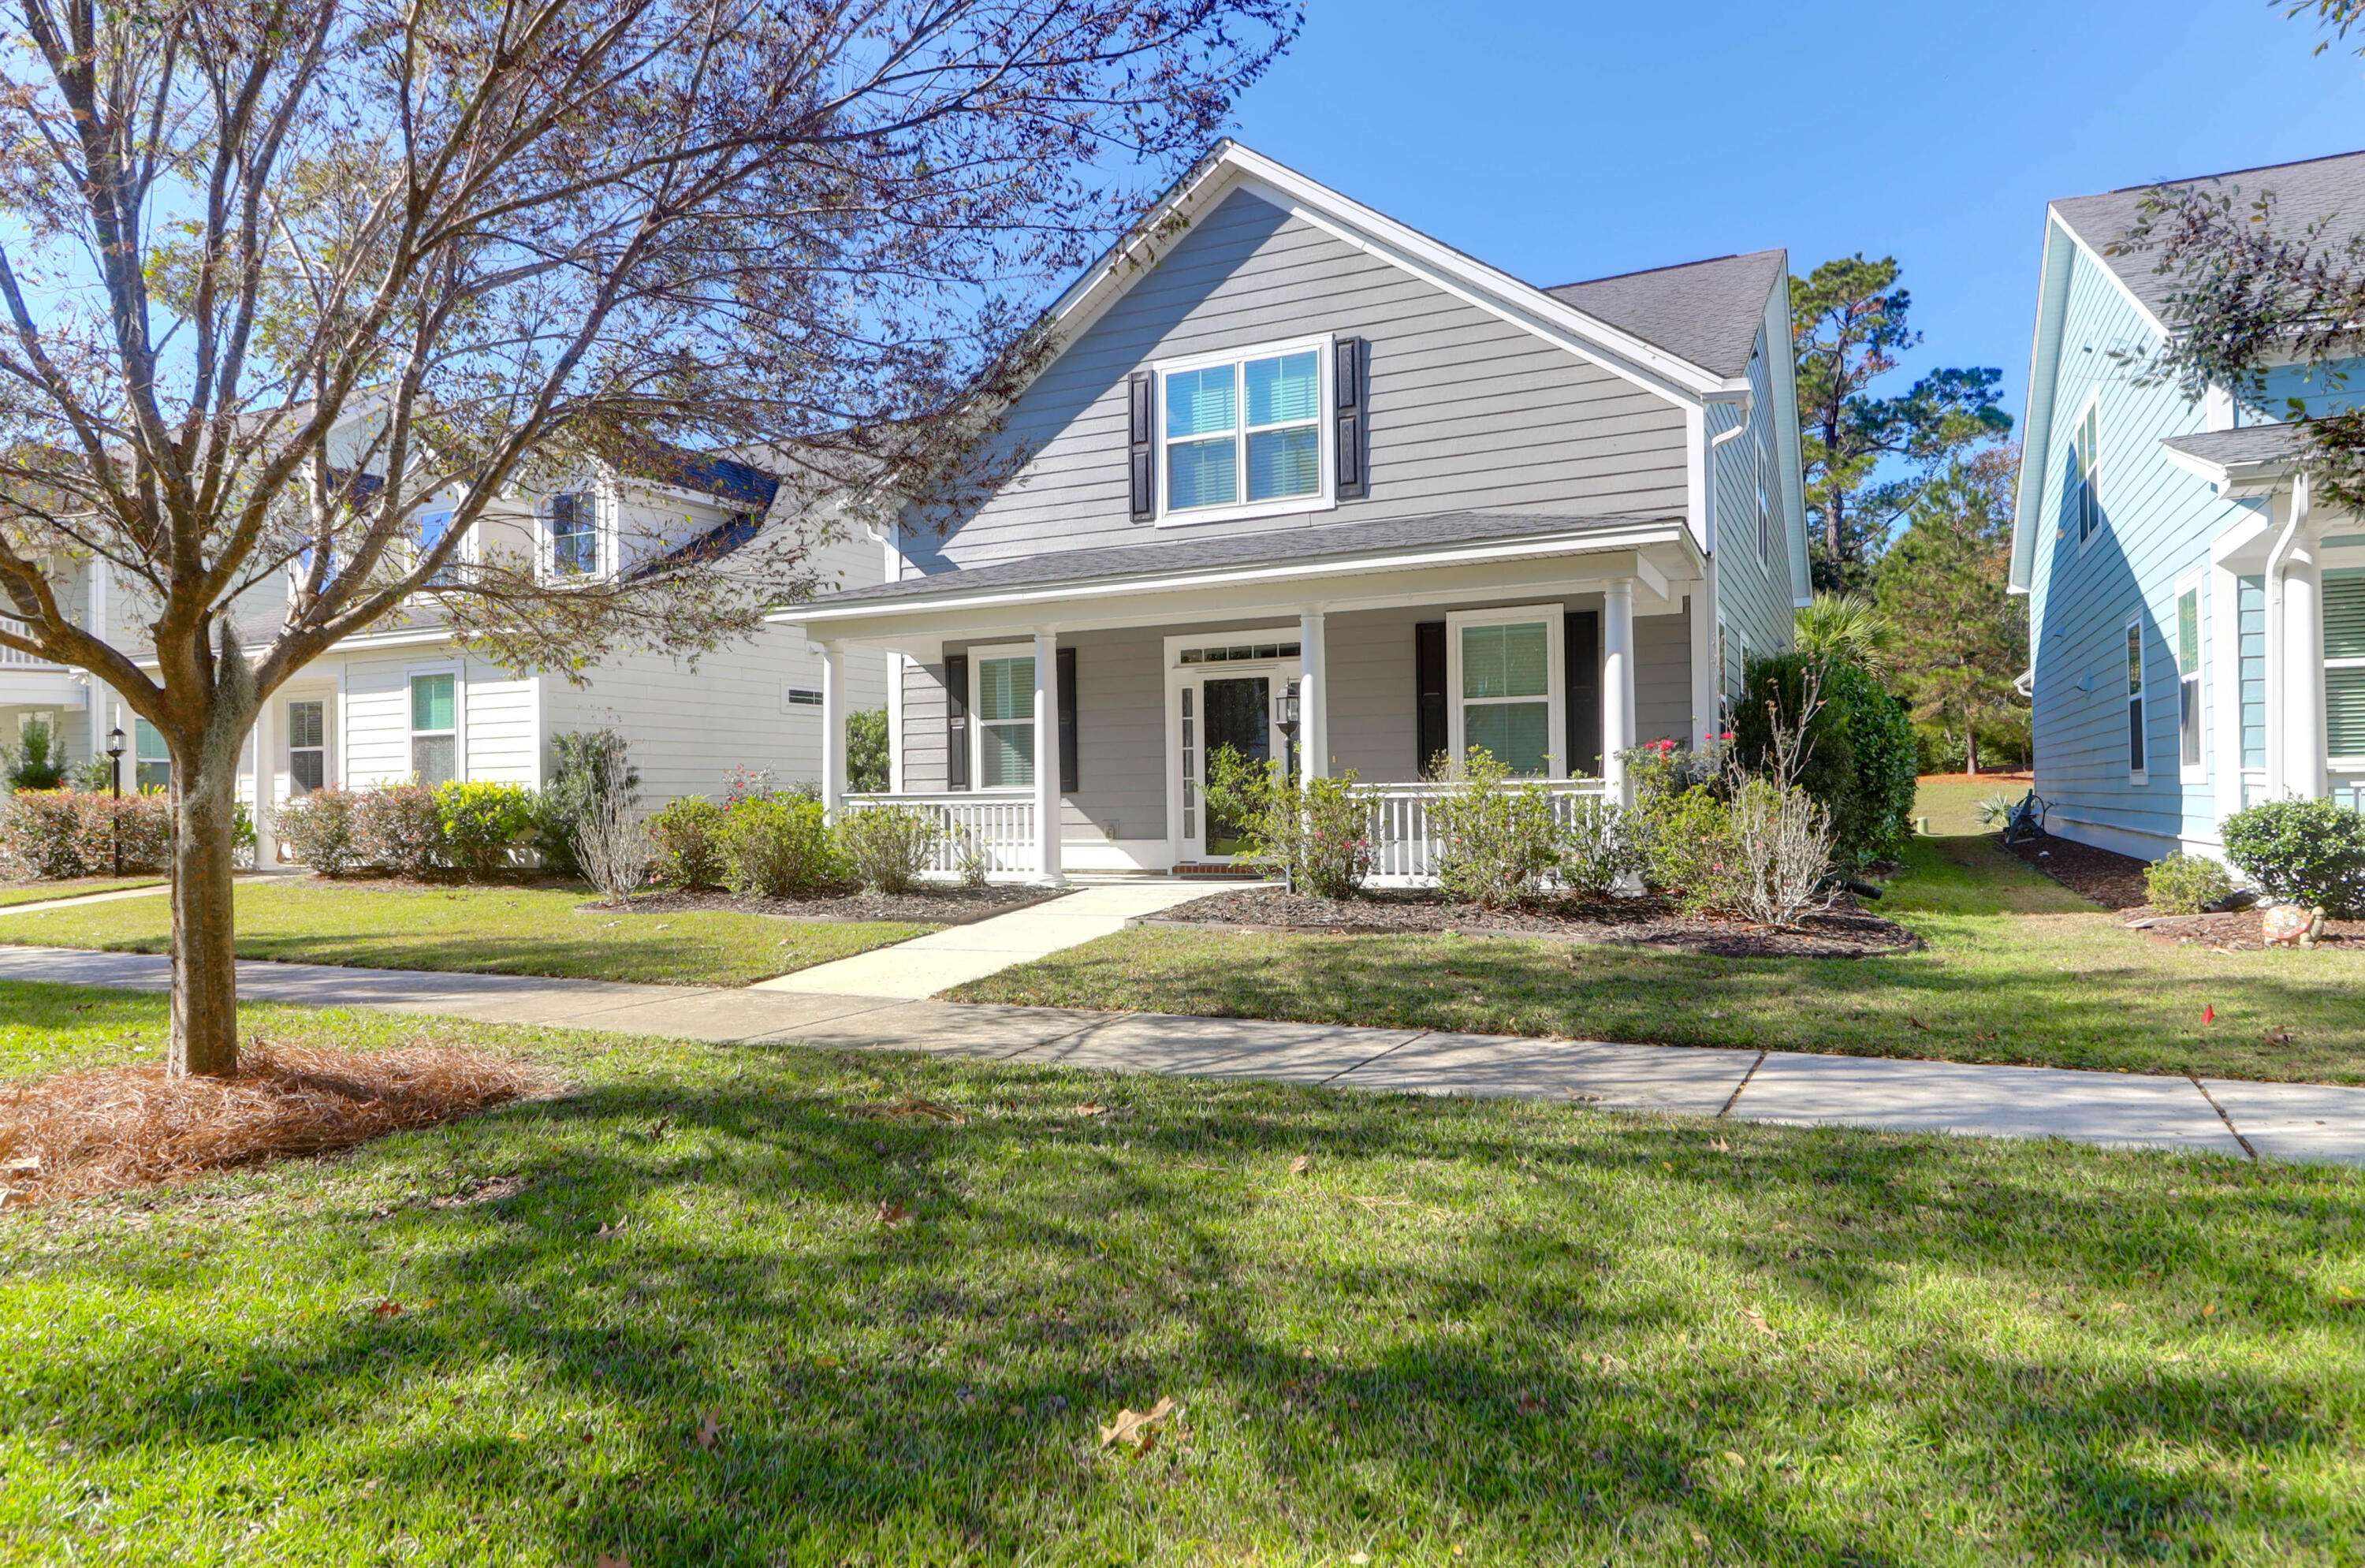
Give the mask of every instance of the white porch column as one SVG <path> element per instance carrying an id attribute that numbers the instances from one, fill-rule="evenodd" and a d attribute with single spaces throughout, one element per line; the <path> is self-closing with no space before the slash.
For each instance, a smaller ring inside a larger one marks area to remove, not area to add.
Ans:
<path id="1" fill-rule="evenodd" d="M 2319 566 L 2304 550 L 2293 552 L 2286 567 L 2283 599 L 2284 625 L 2283 786 L 2290 794 L 2315 799 L 2326 793 L 2324 691 L 2324 666 Z"/>
<path id="2" fill-rule="evenodd" d="M 275 694 L 261 703 L 252 731 L 254 766 L 251 808 L 256 834 L 255 864 L 257 870 L 269 870 L 277 865 L 277 840 L 273 817 L 275 805 L 275 783 L 278 744 L 274 719 L 282 700 Z"/>
<path id="3" fill-rule="evenodd" d="M 1633 746 L 1635 726 L 1633 592 L 1631 581 L 1615 580 L 1606 587 L 1603 622 L 1603 777 L 1613 797 L 1622 802 L 1631 799 L 1620 753 Z"/>
<path id="4" fill-rule="evenodd" d="M 1038 879 L 1052 885 L 1061 881 L 1060 833 L 1061 802 L 1057 642 L 1056 633 L 1039 628 L 1034 635 L 1034 774 Z"/>
<path id="5" fill-rule="evenodd" d="M 846 714 L 844 684 L 844 655 L 837 644 L 818 644 L 822 680 L 822 789 L 824 809 L 833 818 L 840 812 L 846 785 Z"/>
<path id="6" fill-rule="evenodd" d="M 1299 745 L 1301 781 L 1308 783 L 1315 778 L 1327 776 L 1328 765 L 1328 728 L 1327 657 L 1325 644 L 1326 616 L 1320 609 L 1310 609 L 1301 612 Z"/>

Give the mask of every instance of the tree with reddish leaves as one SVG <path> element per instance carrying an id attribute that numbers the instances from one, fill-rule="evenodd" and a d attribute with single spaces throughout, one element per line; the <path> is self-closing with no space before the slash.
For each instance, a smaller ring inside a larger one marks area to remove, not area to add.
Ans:
<path id="1" fill-rule="evenodd" d="M 811 588 L 808 551 L 848 510 L 992 482 L 968 459 L 1003 396 L 1041 354 L 1030 299 L 1120 235 L 1296 32 L 1295 0 L 179 0 L 127 8 L 93 0 L 17 0 L 21 47 L 0 70 L 0 179 L 14 219 L 0 249 L 0 646 L 91 670 L 163 737 L 174 779 L 173 1071 L 227 1075 L 237 1064 L 230 872 L 239 753 L 264 700 L 311 659 L 389 616 L 432 613 L 469 647 L 512 666 L 578 673 L 600 656 L 638 648 L 695 656 Z M 472 524 L 548 474 L 622 469 L 720 450 L 790 470 L 779 523 L 730 554 L 687 549 L 630 576 L 563 577 L 530 552 L 463 552 Z M 134 636 L 79 622 L 61 590 L 64 576 L 95 560 L 132 600 Z M 233 607 L 285 604 L 265 635 L 241 639 Z"/>

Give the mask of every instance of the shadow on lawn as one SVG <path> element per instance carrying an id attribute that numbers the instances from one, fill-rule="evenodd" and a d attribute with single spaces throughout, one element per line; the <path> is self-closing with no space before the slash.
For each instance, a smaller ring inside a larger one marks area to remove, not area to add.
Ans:
<path id="1" fill-rule="evenodd" d="M 239 1324 L 200 1377 L 174 1344 L 134 1330 L 35 1373 L 32 1417 L 56 1417 L 86 1458 L 231 1441 L 297 1447 L 360 1427 L 348 1488 L 375 1475 L 409 1520 L 497 1514 L 505 1544 L 533 1561 L 682 1562 L 988 1560 L 1026 1554 L 1126 1561 L 1194 1540 L 1251 1555 L 1342 1554 L 1371 1540 L 1664 1558 L 1699 1529 L 1726 1560 L 1922 1561 L 1968 1517 L 2005 1552 L 2148 1554 L 2155 1532 L 2214 1530 L 2251 1545 L 2319 1536 L 2326 1523 L 2288 1469 L 2349 1451 L 2356 1367 L 2323 1380 L 2242 1361 L 2209 1333 L 2323 1334 L 2356 1325 L 2293 1269 L 2365 1215 L 2365 1185 L 2214 1162 L 1628 1120 L 1552 1109 L 1171 1083 L 741 1047 L 723 1081 L 686 1088 L 647 1073 L 379 1147 L 353 1160 L 371 1180 L 341 1195 L 339 1171 L 282 1266 L 381 1279 L 391 1257 L 431 1309 Z M 1184 1401 L 1183 1430 L 1139 1459 L 1098 1450 L 1094 1423 L 1165 1394 Z M 80 1253 L 70 1267 L 124 1294 L 208 1290 L 186 1265 Z M 909 1094 L 958 1104 L 958 1126 L 879 1119 L 857 1107 Z M 465 1171 L 516 1173 L 523 1190 L 482 1204 L 436 1206 Z M 2034 1333 L 1997 1327 L 1991 1314 L 2041 1297 Z M 711 1411 L 723 1434 L 708 1452 L 691 1436 Z M 1960 1292 L 1932 1305 L 1911 1285 Z M 1116 1109 L 1080 1119 L 1087 1094 Z"/>

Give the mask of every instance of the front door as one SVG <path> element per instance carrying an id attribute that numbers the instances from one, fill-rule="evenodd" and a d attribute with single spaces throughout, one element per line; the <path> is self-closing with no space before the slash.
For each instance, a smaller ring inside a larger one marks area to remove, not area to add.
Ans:
<path id="1" fill-rule="evenodd" d="M 1200 681 L 1205 725 L 1205 778 L 1212 779 L 1216 756 L 1227 746 L 1251 767 L 1261 767 L 1272 755 L 1272 681 L 1267 676 L 1209 678 Z M 1228 857 L 1246 851 L 1237 824 L 1218 813 L 1210 803 L 1207 811 L 1204 852 L 1210 858 Z"/>
<path id="2" fill-rule="evenodd" d="M 1300 677 L 1296 644 L 1216 643 L 1216 633 L 1205 638 L 1170 638 L 1169 716 L 1170 821 L 1176 834 L 1179 861 L 1193 863 L 1227 860 L 1245 851 L 1238 825 L 1205 810 L 1205 789 L 1216 753 L 1228 745 L 1253 767 L 1277 760 L 1289 769 L 1297 767 L 1296 747 L 1285 718 Z"/>

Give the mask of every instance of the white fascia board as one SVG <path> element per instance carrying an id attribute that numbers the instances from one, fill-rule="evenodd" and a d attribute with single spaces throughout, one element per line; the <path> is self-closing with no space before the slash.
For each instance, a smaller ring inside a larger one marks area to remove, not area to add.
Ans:
<path id="1" fill-rule="evenodd" d="M 1688 541 L 1688 530 L 1679 522 L 1653 527 L 1571 533 L 1478 545 L 1446 546 L 1356 557 L 1332 557 L 1157 576 L 1024 586 L 940 599 L 915 596 L 838 608 L 789 608 L 769 612 L 768 622 L 796 626 L 826 622 L 842 624 L 912 614 L 1004 608 L 1086 598 L 1129 596 L 1298 580 L 1318 580 L 1348 575 L 1409 570 L 1623 550 Z"/>
<path id="2" fill-rule="evenodd" d="M 2041 508 L 2057 375 L 2058 331 L 2048 353 L 2046 327 L 2048 316 L 2065 312 L 2068 271 L 2068 230 L 2049 208 L 2042 246 L 2023 424 L 2021 434 L 2022 458 L 2016 487 L 2008 591 L 2012 594 L 2027 594 L 2033 579 L 2036 513 Z"/>
<path id="3" fill-rule="evenodd" d="M 1790 562 L 1790 575 L 1794 608 L 1805 608 L 1812 601 L 1810 525 L 1803 495 L 1803 450 L 1798 409 L 1787 251 L 1768 298 L 1765 319 L 1765 355 L 1777 436 L 1777 456 L 1783 482 L 1783 502 L 1787 510 L 1795 498 L 1797 504 Z"/>
<path id="4" fill-rule="evenodd" d="M 2078 251 L 2087 257 L 2109 282 L 2162 338 L 2173 337 L 2173 330 L 2131 288 L 2103 256 L 2059 213 L 2057 204 L 2049 203 L 2047 208 L 2048 220 L 2059 230 Z"/>

